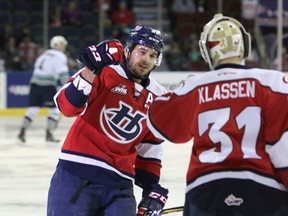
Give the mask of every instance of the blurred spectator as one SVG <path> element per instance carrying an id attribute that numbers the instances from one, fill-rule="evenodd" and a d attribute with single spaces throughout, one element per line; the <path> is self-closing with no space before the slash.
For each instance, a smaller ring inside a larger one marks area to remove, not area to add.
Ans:
<path id="1" fill-rule="evenodd" d="M 33 40 L 32 37 L 30 26 L 28 24 L 24 24 L 24 25 L 19 28 L 21 29 L 17 29 L 15 32 L 16 44 L 18 47 L 19 45 L 24 39 L 27 35 L 29 35 L 31 39 L 32 40 Z"/>
<path id="2" fill-rule="evenodd" d="M 253 31 L 254 25 L 254 21 L 258 14 L 259 6 L 259 0 L 241 0 L 241 12 L 242 22 L 245 27 L 247 31 L 251 33 Z"/>
<path id="3" fill-rule="evenodd" d="M 93 10 L 94 13 L 100 13 L 100 9 L 101 10 L 108 14 L 108 15 L 112 15 L 112 12 L 117 9 L 119 8 L 119 4 L 122 0 L 103 0 L 103 2 L 100 6 L 100 0 L 90 0 Z M 126 1 L 127 7 L 128 9 L 132 9 L 133 7 L 133 2 L 132 0 L 123 0 L 125 1 Z"/>
<path id="4" fill-rule="evenodd" d="M 193 46 L 191 46 L 189 51 L 188 52 L 188 57 L 189 61 L 193 63 L 194 62 L 196 62 L 200 60 L 202 61 L 201 53 L 200 52 L 198 48 L 199 47 Z"/>
<path id="5" fill-rule="evenodd" d="M 113 5 L 115 2 L 111 0 L 103 0 L 103 4 L 100 5 L 100 0 L 90 0 L 91 5 L 93 10 L 93 16 L 97 17 L 99 20 L 100 12 L 101 10 L 103 14 L 102 20 L 103 18 L 104 33 L 105 37 L 112 37 L 113 33 L 112 22 L 111 18 Z"/>
<path id="6" fill-rule="evenodd" d="M 135 16 L 133 10 L 128 8 L 127 6 L 127 2 L 124 0 L 123 0 L 119 2 L 119 5 L 117 9 L 112 12 L 112 21 L 114 25 L 119 26 L 123 28 L 127 27 L 129 28 L 133 25 L 135 24 Z"/>
<path id="7" fill-rule="evenodd" d="M 191 45 L 190 51 L 188 53 L 189 68 L 187 69 L 190 71 L 203 71 L 205 67 L 205 63 L 204 63 L 199 50 L 198 47 L 192 46 Z"/>
<path id="8" fill-rule="evenodd" d="M 106 13 L 110 14 L 112 7 L 112 5 L 113 1 L 111 0 L 103 0 L 103 3 L 100 7 L 100 0 L 91 0 L 91 2 L 93 10 L 94 13 L 99 14 L 100 10 L 101 10 L 105 13 Z"/>
<path id="9" fill-rule="evenodd" d="M 83 14 L 79 7 L 78 6 L 76 1 L 74 0 L 70 0 L 68 3 L 66 10 L 63 10 L 63 19 L 62 21 L 63 25 L 72 25 L 81 26 L 83 23 Z"/>
<path id="10" fill-rule="evenodd" d="M 181 49 L 183 50 L 185 54 L 188 54 L 191 50 L 192 46 L 194 48 L 196 48 L 196 50 L 199 50 L 199 37 L 197 33 L 192 32 L 187 38 L 183 38 L 182 41 L 181 45 L 182 45 Z"/>
<path id="11" fill-rule="evenodd" d="M 11 23 L 6 23 L 2 26 L 1 30 L 0 39 L 0 50 L 4 50 L 5 49 L 5 45 L 6 45 L 10 37 L 13 37 L 13 29 Z"/>
<path id="12" fill-rule="evenodd" d="M 259 0 L 241 0 L 241 11 L 242 19 L 249 20 L 254 20 L 257 16 L 258 14 Z"/>
<path id="13" fill-rule="evenodd" d="M 108 13 L 104 13 L 103 15 L 104 25 L 104 33 L 105 37 L 110 38 L 117 38 L 115 37 L 114 36 L 114 32 L 115 30 L 115 35 L 118 35 L 118 29 L 111 27 L 113 26 L 112 23 L 111 18 Z"/>
<path id="14" fill-rule="evenodd" d="M 124 43 L 126 39 L 129 32 L 130 28 L 127 27 L 127 28 L 116 26 L 114 26 L 111 33 L 111 37 L 114 38 L 118 39 L 119 40 Z"/>
<path id="15" fill-rule="evenodd" d="M 59 3 L 58 5 L 56 5 L 53 9 L 52 13 L 51 13 L 49 22 L 51 27 L 61 27 L 62 25 L 62 7 Z"/>
<path id="16" fill-rule="evenodd" d="M 21 63 L 24 70 L 32 70 L 34 66 L 34 63 L 36 59 L 38 56 L 38 48 L 37 44 L 32 41 L 30 35 L 26 35 L 23 39 L 21 43 L 19 44 L 18 49 L 19 54 Z"/>
<path id="17" fill-rule="evenodd" d="M 10 37 L 5 47 L 4 56 L 5 63 L 5 67 L 7 72 L 15 70 L 17 71 L 22 70 L 24 69 L 21 63 L 21 61 L 17 48 L 16 44 L 16 40 L 14 37 Z"/>
<path id="18" fill-rule="evenodd" d="M 187 61 L 180 49 L 180 46 L 178 42 L 174 41 L 170 44 L 170 47 L 168 51 L 167 51 L 165 55 L 165 59 L 167 63 L 168 67 L 170 71 L 186 71 L 188 67 Z"/>
<path id="19" fill-rule="evenodd" d="M 130 31 L 131 27 L 135 24 L 135 17 L 134 13 L 132 9 L 128 8 L 127 2 L 125 0 L 121 0 L 119 3 L 118 7 L 116 10 L 112 11 L 112 20 L 113 28 L 112 37 L 119 39 L 121 41 L 125 40 L 125 39 L 127 35 Z"/>
<path id="20" fill-rule="evenodd" d="M 183 41 L 183 46 L 182 51 L 183 49 L 186 56 L 187 54 L 187 61 L 189 62 L 189 66 L 188 70 L 197 71 L 201 70 L 203 69 L 203 65 L 205 65 L 202 59 L 201 54 L 199 48 L 198 41 L 199 43 L 198 35 L 195 33 L 191 33 L 188 38 L 186 42 L 186 40 Z"/>
<path id="21" fill-rule="evenodd" d="M 196 9 L 195 4 L 193 0 L 174 0 L 172 7 L 172 12 L 177 13 L 189 13 L 191 14 L 196 12 Z"/>
<path id="22" fill-rule="evenodd" d="M 196 29 L 195 16 L 196 8 L 194 2 L 194 0 L 174 0 L 171 7 L 171 26 L 173 33 L 175 39 L 181 41 L 188 37 L 190 33 L 195 31 Z M 189 49 L 187 45 L 186 51 L 186 55 Z"/>
<path id="23" fill-rule="evenodd" d="M 126 2 L 127 6 L 128 9 L 132 10 L 133 9 L 134 1 L 132 0 L 123 0 Z M 117 1 L 113 1 L 112 8 L 114 11 L 116 9 L 121 1 L 124 1 L 122 0 L 115 0 Z"/>

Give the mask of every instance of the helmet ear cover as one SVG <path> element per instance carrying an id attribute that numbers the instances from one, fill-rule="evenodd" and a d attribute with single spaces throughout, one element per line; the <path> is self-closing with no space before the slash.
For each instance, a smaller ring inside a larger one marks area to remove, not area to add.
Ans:
<path id="1" fill-rule="evenodd" d="M 216 14 L 212 20 L 205 25 L 201 34 L 199 42 L 200 51 L 203 58 L 209 65 L 210 69 L 214 69 L 215 66 L 217 66 L 218 61 L 229 57 L 238 56 L 242 58 L 246 58 L 250 55 L 251 45 L 251 41 L 250 34 L 246 32 L 242 24 L 233 18 L 229 17 L 226 17 L 221 14 Z M 217 34 L 217 40 L 211 39 Z M 231 32 L 229 36 L 225 36 L 227 32 Z"/>

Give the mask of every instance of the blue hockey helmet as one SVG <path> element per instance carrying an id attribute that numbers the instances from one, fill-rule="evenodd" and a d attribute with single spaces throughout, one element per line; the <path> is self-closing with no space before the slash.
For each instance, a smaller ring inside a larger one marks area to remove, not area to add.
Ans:
<path id="1" fill-rule="evenodd" d="M 161 64 L 163 48 L 164 48 L 164 44 L 162 36 L 160 31 L 149 27 L 138 25 L 133 29 L 131 30 L 127 37 L 125 47 L 126 50 L 131 52 L 135 46 L 135 45 L 139 44 L 147 46 L 152 48 L 158 51 L 159 53 L 157 60 L 155 63 L 156 66 L 159 66 Z"/>

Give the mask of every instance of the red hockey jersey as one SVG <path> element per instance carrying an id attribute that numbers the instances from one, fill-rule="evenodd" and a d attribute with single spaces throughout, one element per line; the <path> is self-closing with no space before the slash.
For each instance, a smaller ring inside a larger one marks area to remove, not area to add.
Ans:
<path id="1" fill-rule="evenodd" d="M 220 179 L 249 179 L 262 185 L 283 191 L 287 191 L 288 185 L 288 77 L 282 72 L 260 69 L 248 69 L 243 66 L 230 65 L 223 68 L 191 77 L 180 87 L 171 92 L 156 98 L 148 113 L 148 126 L 157 137 L 170 140 L 175 143 L 184 143 L 193 138 L 193 144 L 187 178 L 187 192 L 198 186 Z"/>
<path id="2" fill-rule="evenodd" d="M 54 100 L 61 112 L 67 117 L 77 116 L 64 142 L 60 156 L 59 163 L 71 172 L 80 177 L 103 184 L 111 184 L 116 187 L 119 183 L 119 178 L 125 180 L 133 181 L 135 176 L 135 168 L 141 177 L 137 179 L 136 175 L 136 184 L 143 185 L 159 180 L 163 151 L 162 144 L 163 140 L 156 138 L 149 130 L 146 123 L 146 114 L 154 98 L 166 92 L 164 87 L 160 86 L 154 79 L 147 79 L 145 87 L 132 81 L 129 77 L 130 72 L 119 65 L 115 65 L 104 68 L 99 76 L 96 76 L 92 84 L 88 83 L 81 75 L 81 70 L 74 75 L 66 85 L 55 95 Z"/>

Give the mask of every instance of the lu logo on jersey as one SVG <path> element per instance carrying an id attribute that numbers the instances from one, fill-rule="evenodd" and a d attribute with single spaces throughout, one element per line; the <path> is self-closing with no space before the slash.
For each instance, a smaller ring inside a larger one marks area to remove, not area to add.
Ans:
<path id="1" fill-rule="evenodd" d="M 145 119 L 145 114 L 141 113 L 142 112 L 137 111 L 133 114 L 133 107 L 130 106 L 121 101 L 119 103 L 119 108 L 111 108 L 107 109 L 106 106 L 103 107 L 100 114 L 100 120 L 101 128 L 110 139 L 121 144 L 126 144 L 134 140 L 141 134 L 142 130 L 142 126 L 141 121 Z"/>

